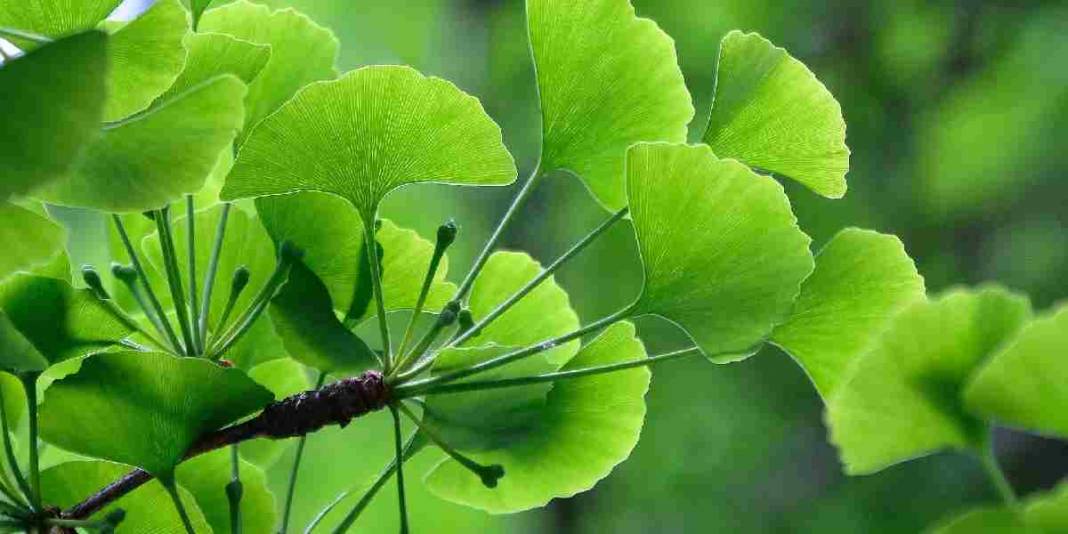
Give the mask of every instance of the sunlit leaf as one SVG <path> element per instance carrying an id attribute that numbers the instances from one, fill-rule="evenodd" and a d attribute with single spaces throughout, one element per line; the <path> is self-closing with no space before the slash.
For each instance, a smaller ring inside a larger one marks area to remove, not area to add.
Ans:
<path id="1" fill-rule="evenodd" d="M 775 325 L 786 319 L 803 280 L 814 270 L 809 237 L 799 229 L 782 186 L 770 178 L 758 175 L 736 161 L 717 159 L 707 146 L 640 144 L 629 150 L 627 174 L 630 205 L 646 279 L 635 314 L 656 314 L 681 325 L 707 356 L 724 362 L 739 358 L 729 354 L 744 354 L 770 334 Z"/>
<path id="2" fill-rule="evenodd" d="M 613 210 L 625 206 L 624 162 L 627 148 L 638 141 L 684 142 L 694 110 L 678 64 L 673 41 L 652 20 L 636 17 L 630 0 L 596 0 L 579 2 L 567 0 L 527 0 L 527 11 L 529 33 L 536 69 L 542 116 L 543 143 L 541 164 L 544 171 L 566 169 L 580 177 L 600 203 Z"/>
<path id="3" fill-rule="evenodd" d="M 83 455 L 116 461 L 140 467 L 165 481 L 173 481 L 174 468 L 199 436 L 258 410 L 273 400 L 273 395 L 237 369 L 227 369 L 205 359 L 176 357 L 167 354 L 142 352 L 114 352 L 97 354 L 85 360 L 78 372 L 53 383 L 48 390 L 40 412 L 42 437 L 53 444 Z"/>
<path id="4" fill-rule="evenodd" d="M 176 471 L 176 478 L 179 485 L 189 491 L 215 534 L 230 534 L 230 507 L 225 488 L 231 480 L 231 451 L 225 448 L 199 456 L 181 464 Z M 268 488 L 266 477 L 262 469 L 245 461 L 240 461 L 239 466 L 243 491 L 240 504 L 242 532 L 254 533 L 269 532 L 275 527 L 276 515 L 275 498 Z"/>
<path id="5" fill-rule="evenodd" d="M 579 318 L 571 307 L 568 294 L 551 278 L 547 279 L 465 345 L 474 346 L 492 343 L 507 347 L 524 347 L 572 332 L 580 327 Z M 495 252 L 489 259 L 473 286 L 469 300 L 469 307 L 476 323 L 542 271 L 542 266 L 524 252 Z M 578 351 L 581 343 L 577 340 L 543 353 L 547 360 L 559 366 L 571 359 Z"/>
<path id="6" fill-rule="evenodd" d="M 972 412 L 1012 426 L 1068 439 L 1068 391 L 1068 305 L 1062 305 L 1058 310 L 1027 325 L 1018 337 L 1003 351 L 996 355 L 974 374 L 964 393 L 966 404 Z"/>
<path id="7" fill-rule="evenodd" d="M 426 482 L 432 492 L 448 500 L 496 513 L 514 512 L 542 506 L 554 498 L 567 497 L 588 490 L 628 456 L 638 440 L 645 413 L 644 397 L 651 374 L 644 367 L 559 382 L 551 388 L 543 414 L 525 438 L 500 449 L 472 455 L 479 461 L 490 464 L 497 463 L 504 467 L 506 473 L 495 489 L 483 487 L 478 477 L 451 460 L 445 460 L 427 475 Z M 610 328 L 581 350 L 562 370 L 575 369 L 644 357 L 645 352 L 630 323 L 620 323 Z"/>
<path id="8" fill-rule="evenodd" d="M 864 350 L 902 308 L 924 296 L 924 282 L 900 241 L 894 236 L 853 228 L 838 233 L 817 255 L 815 272 L 803 283 L 801 294 L 788 321 L 776 328 L 771 339 L 790 354 L 804 369 L 822 396 L 828 398 Z"/>
<path id="9" fill-rule="evenodd" d="M 426 77 L 408 67 L 378 66 L 355 70 L 335 81 L 313 83 L 257 126 L 242 148 L 221 195 L 226 199 L 314 190 L 337 194 L 355 205 L 365 223 L 373 222 L 379 201 L 390 191 L 407 183 L 440 182 L 461 185 L 504 185 L 515 179 L 514 162 L 502 143 L 500 128 L 487 116 L 478 101 L 444 80 Z"/>
<path id="10" fill-rule="evenodd" d="M 271 55 L 271 47 L 237 39 L 227 35 L 215 33 L 195 33 L 187 35 L 186 42 L 188 54 L 184 68 L 171 87 L 160 97 L 161 101 L 180 94 L 218 75 L 229 74 L 236 76 L 246 84 L 252 83 L 265 66 Z"/>
<path id="11" fill-rule="evenodd" d="M 4 116 L 0 123 L 0 175 L 0 201 L 14 194 L 23 194 L 63 176 L 67 173 L 88 142 L 97 134 L 103 111 L 107 67 L 106 50 L 107 37 L 101 32 L 91 31 L 62 39 L 5 63 L 0 68 L 0 102 L 4 103 Z M 11 3 L 0 4 L 0 13 L 13 7 L 15 12 L 28 11 L 23 2 Z"/>
<path id="12" fill-rule="evenodd" d="M 308 377 L 305 367 L 293 359 L 287 358 L 281 358 L 256 365 L 249 372 L 249 376 L 259 384 L 272 392 L 276 399 L 282 399 L 312 388 L 312 384 Z M 292 441 L 276 440 L 261 438 L 244 442 L 240 446 L 240 454 L 242 458 L 266 470 L 278 461 L 279 457 L 283 454 L 287 445 L 293 445 Z"/>
<path id="13" fill-rule="evenodd" d="M 116 534 L 185 534 L 185 530 L 166 490 L 158 481 L 153 480 L 138 489 L 125 495 L 93 515 L 91 519 L 102 519 L 116 509 L 122 509 L 127 513 L 116 530 Z M 60 464 L 41 472 L 42 496 L 45 502 L 63 508 L 74 506 L 90 495 L 130 472 L 130 466 L 104 461 L 75 461 Z M 179 494 L 197 532 L 210 532 L 210 526 L 192 494 L 184 488 L 178 487 Z"/>
<path id="14" fill-rule="evenodd" d="M 1027 299 L 991 285 L 975 290 L 954 290 L 932 300 L 914 303 L 897 316 L 857 363 L 851 378 L 839 384 L 827 407 L 827 418 L 832 440 L 837 446 L 846 471 L 851 474 L 872 473 L 899 462 L 944 449 L 974 449 L 986 436 L 985 424 L 967 413 L 960 397 L 965 382 L 978 365 L 1016 335 L 1032 313 Z"/>
<path id="15" fill-rule="evenodd" d="M 62 252 L 67 237 L 63 227 L 44 216 L 29 210 L 7 202 L 0 201 L 0 248 L 5 252 L 0 258 L 0 280 L 12 273 L 47 263 Z"/>
<path id="16" fill-rule="evenodd" d="M 202 32 L 215 32 L 227 34 L 242 40 L 271 47 L 271 55 L 265 67 L 250 85 L 246 103 L 245 127 L 240 139 L 244 139 L 252 128 L 294 95 L 302 87 L 311 82 L 335 78 L 336 74 L 334 67 L 339 45 L 333 34 L 293 9 L 272 11 L 266 6 L 241 0 L 204 12 L 197 28 Z"/>
<path id="17" fill-rule="evenodd" d="M 62 37 L 92 28 L 103 20 L 121 4 L 123 0 L 23 0 L 0 2 L 0 26 L 18 29 L 53 38 Z M 23 40 L 15 43 L 25 50 L 38 45 L 31 41 Z"/>
<path id="18" fill-rule="evenodd" d="M 973 509 L 946 520 L 931 530 L 936 534 L 1050 534 L 1068 531 L 1068 483 L 1063 483 L 1050 492 L 1029 496 L 1023 501 L 1020 513 L 1001 507 L 986 507 Z"/>
<path id="19" fill-rule="evenodd" d="M 771 172 L 794 179 L 820 195 L 833 198 L 841 198 L 847 190 L 845 177 L 849 164 L 849 150 L 845 143 L 845 125 L 839 104 L 825 87 L 805 65 L 758 34 L 732 31 L 721 42 L 714 101 L 709 124 L 703 138 L 718 156 L 737 159 L 764 172 Z"/>
<path id="20" fill-rule="evenodd" d="M 0 402 L 4 403 L 5 414 L 10 428 L 18 428 L 27 407 L 25 391 L 22 381 L 17 377 L 8 373 L 0 373 Z M 0 326 L 0 336 L 6 335 L 3 333 L 4 327 Z M 0 341 L 3 344 L 4 350 L 7 350 L 5 341 Z M 4 321 L 2 314 L 0 314 L 0 324 Z"/>
<path id="21" fill-rule="evenodd" d="M 35 194 L 47 202 L 119 212 L 138 211 L 158 208 L 200 188 L 215 164 L 221 151 L 229 148 L 243 117 L 241 104 L 246 88 L 234 75 L 224 75 L 212 79 L 146 113 L 105 128 L 103 135 L 88 147 L 81 161 L 69 179 L 54 183 Z"/>

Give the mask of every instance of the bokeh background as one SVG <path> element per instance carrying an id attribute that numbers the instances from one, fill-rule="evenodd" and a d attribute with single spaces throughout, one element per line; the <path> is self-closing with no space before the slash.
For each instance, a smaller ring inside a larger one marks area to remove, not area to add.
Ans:
<path id="1" fill-rule="evenodd" d="M 697 140 L 708 116 L 719 38 L 733 28 L 761 33 L 806 63 L 842 102 L 852 155 L 848 197 L 837 201 L 822 199 L 791 183 L 786 184 L 802 224 L 819 245 L 844 226 L 860 226 L 900 235 L 935 293 L 953 285 L 996 281 L 1030 294 L 1039 310 L 1068 296 L 1068 4 L 1054 1 L 917 1 L 633 0 L 639 14 L 656 20 L 676 41 L 681 65 L 698 110 L 690 135 Z M 914 532 L 955 511 L 996 499 L 974 459 L 943 453 L 865 477 L 845 478 L 826 436 L 820 401 L 801 370 L 785 355 L 770 347 L 745 362 L 719 367 L 694 359 L 655 368 L 644 435 L 632 457 L 592 491 L 530 513 L 496 517 L 436 500 L 415 484 L 411 506 L 415 532 Z M 271 6 L 294 6 L 335 31 L 342 43 L 339 69 L 400 62 L 451 80 L 478 97 L 503 128 L 506 142 L 526 173 L 535 166 L 540 129 L 522 0 L 267 0 Z M 342 489 L 365 483 L 388 461 L 391 446 L 384 417 L 313 436 L 308 442 L 293 524 L 300 527 Z M 384 215 L 429 237 L 444 219 L 456 217 L 463 236 L 450 253 L 453 278 L 462 274 L 514 191 L 421 186 L 396 192 L 386 203 Z M 504 240 L 507 247 L 526 250 L 548 262 L 606 216 L 576 180 L 565 176 L 547 181 Z M 583 320 L 593 320 L 631 301 L 641 280 L 631 228 L 620 225 L 559 275 Z M 1022 494 L 1050 487 L 1068 474 L 1068 445 L 1000 430 L 995 445 L 1011 480 Z M 364 531 L 395 530 L 395 498 L 392 486 L 383 490 L 365 516 Z M 679 346 L 682 335 L 665 325 L 649 320 L 638 325 L 652 351 Z M 288 456 L 269 472 L 277 494 L 282 494 L 289 464 Z M 436 458 L 419 456 L 407 470 L 413 479 Z M 131 0 L 125 10 L 133 12 L 151 0 Z"/>

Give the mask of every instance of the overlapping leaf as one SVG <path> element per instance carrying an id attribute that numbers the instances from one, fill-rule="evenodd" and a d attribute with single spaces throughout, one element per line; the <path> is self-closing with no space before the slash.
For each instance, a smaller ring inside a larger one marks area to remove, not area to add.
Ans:
<path id="1" fill-rule="evenodd" d="M 85 360 L 78 372 L 54 383 L 48 390 L 40 412 L 42 438 L 75 453 L 139 466 L 167 483 L 173 483 L 174 468 L 199 436 L 258 410 L 273 400 L 273 395 L 253 381 L 241 370 L 224 368 L 204 359 L 182 358 L 160 353 L 134 352 L 113 352 L 97 354 Z"/>
<path id="2" fill-rule="evenodd" d="M 677 323 L 692 337 L 705 355 L 717 361 L 731 361 L 747 353 L 770 334 L 774 326 L 786 318 L 804 280 L 813 270 L 813 259 L 808 247 L 810 240 L 798 227 L 782 187 L 770 178 L 758 175 L 736 161 L 717 159 L 706 145 L 638 144 L 629 151 L 627 173 L 630 204 L 646 279 L 634 314 L 656 314 Z"/>
<path id="3" fill-rule="evenodd" d="M 224 34 L 212 33 L 196 33 L 187 35 L 186 42 L 188 53 L 184 68 L 174 82 L 159 99 L 165 101 L 219 75 L 230 74 L 236 76 L 247 85 L 253 82 L 266 65 L 271 55 L 271 50 L 269 46 L 244 41 Z"/>
<path id="4" fill-rule="evenodd" d="M 850 379 L 839 384 L 828 404 L 827 421 L 846 470 L 850 474 L 872 473 L 895 463 L 944 449 L 974 449 L 985 439 L 986 425 L 965 410 L 961 396 L 966 380 L 982 362 L 1017 334 L 1032 313 L 1027 299 L 993 286 L 972 291 L 953 290 L 933 300 L 914 303 L 897 316 L 858 362 Z"/>
<path id="5" fill-rule="evenodd" d="M 194 458 L 180 465 L 176 471 L 177 483 L 190 492 L 214 534 L 228 534 L 232 533 L 230 521 L 230 507 L 225 488 L 231 480 L 231 459 L 229 450 L 221 449 Z M 275 527 L 276 515 L 275 499 L 268 487 L 265 473 L 257 466 L 242 460 L 239 465 L 240 475 L 243 490 L 240 502 L 242 532 L 269 532 Z"/>
<path id="6" fill-rule="evenodd" d="M 694 110 L 677 62 L 673 41 L 652 20 L 636 17 L 630 0 L 596 0 L 579 2 L 567 0 L 527 0 L 528 29 L 535 64 L 541 108 L 543 137 L 541 163 L 543 171 L 566 169 L 580 177 L 600 203 L 613 210 L 626 206 L 625 184 L 622 179 L 627 147 L 639 141 L 684 142 Z"/>
<path id="7" fill-rule="evenodd" d="M 441 182 L 462 185 L 500 185 L 510 183 L 515 177 L 514 162 L 502 143 L 500 129 L 485 113 L 478 101 L 444 80 L 426 77 L 407 67 L 380 66 L 357 69 L 337 80 L 309 85 L 259 125 L 246 140 L 221 195 L 225 199 L 280 194 L 310 190 L 337 194 L 355 205 L 365 223 L 373 221 L 379 201 L 392 189 L 415 182 Z"/>
<path id="8" fill-rule="evenodd" d="M 0 249 L 4 250 L 4 255 L 0 257 L 0 280 L 12 273 L 46 263 L 60 254 L 65 243 L 66 233 L 62 227 L 45 216 L 7 202 L 0 201 Z"/>
<path id="9" fill-rule="evenodd" d="M 1068 483 L 1063 483 L 1050 492 L 1026 497 L 1019 512 L 1001 507 L 989 507 L 973 509 L 950 519 L 935 527 L 932 531 L 936 534 L 1051 534 L 1068 530 Z"/>
<path id="10" fill-rule="evenodd" d="M 703 138 L 718 156 L 737 159 L 757 169 L 790 177 L 824 197 L 841 198 L 847 190 L 845 178 L 849 162 L 849 150 L 845 143 L 845 125 L 839 104 L 824 86 L 805 65 L 758 34 L 732 31 L 721 42 L 714 102 L 708 127 Z"/>
<path id="11" fill-rule="evenodd" d="M 822 396 L 829 398 L 867 346 L 902 308 L 924 296 L 924 282 L 897 237 L 851 227 L 839 233 L 816 256 L 814 273 L 803 283 L 800 296 L 788 321 L 776 328 L 771 339 L 790 354 L 804 369 Z"/>

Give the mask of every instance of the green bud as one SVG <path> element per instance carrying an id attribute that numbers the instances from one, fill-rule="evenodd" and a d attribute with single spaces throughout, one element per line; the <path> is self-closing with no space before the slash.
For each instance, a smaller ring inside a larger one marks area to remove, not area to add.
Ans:
<path id="1" fill-rule="evenodd" d="M 442 250 L 443 250 L 450 246 L 454 241 L 458 232 L 458 228 L 454 221 L 451 219 L 440 226 L 437 231 L 437 247 Z"/>
<path id="2" fill-rule="evenodd" d="M 278 255 L 280 262 L 293 262 L 301 259 L 304 253 L 303 250 L 288 240 L 286 240 L 280 245 Z"/>
<path id="3" fill-rule="evenodd" d="M 483 485 L 488 488 L 494 488 L 497 486 L 499 479 L 503 477 L 505 473 L 503 466 L 496 464 L 484 466 L 478 470 L 478 474 Z"/>
<path id="4" fill-rule="evenodd" d="M 136 269 L 131 266 L 124 265 L 113 262 L 111 265 L 111 271 L 113 276 L 124 283 L 131 284 L 137 280 L 138 276 Z"/>
<path id="5" fill-rule="evenodd" d="M 241 293 L 250 281 L 250 271 L 246 266 L 242 265 L 235 270 L 233 276 L 231 284 L 231 293 L 236 295 Z"/>
<path id="6" fill-rule="evenodd" d="M 450 301 L 442 311 L 438 318 L 439 323 L 444 326 L 449 326 L 455 322 L 460 312 L 461 306 L 460 302 L 456 301 Z"/>
<path id="7" fill-rule="evenodd" d="M 105 300 L 110 299 L 109 295 L 103 286 L 101 278 L 94 268 L 90 265 L 84 265 L 81 269 L 83 279 L 88 287 L 92 290 L 95 296 L 100 299 Z"/>

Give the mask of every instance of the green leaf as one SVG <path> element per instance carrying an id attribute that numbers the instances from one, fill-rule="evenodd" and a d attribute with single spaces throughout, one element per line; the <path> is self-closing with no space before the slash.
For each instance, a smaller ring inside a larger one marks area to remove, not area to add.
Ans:
<path id="1" fill-rule="evenodd" d="M 383 275 L 382 284 L 388 310 L 411 309 L 415 307 L 420 289 L 434 250 L 434 243 L 422 237 L 415 231 L 400 227 L 389 220 L 381 220 L 382 224 L 376 235 L 376 240 L 382 245 L 383 253 L 381 258 Z M 448 270 L 448 255 L 442 257 L 426 300 L 425 309 L 434 309 L 443 307 L 456 291 L 455 285 L 445 280 Z M 375 316 L 374 306 L 369 306 L 364 318 Z"/>
<path id="2" fill-rule="evenodd" d="M 308 377 L 305 367 L 293 359 L 287 358 L 281 358 L 256 365 L 248 372 L 249 376 L 259 384 L 272 392 L 276 399 L 282 399 L 312 388 L 312 384 Z M 288 441 L 260 438 L 244 442 L 240 446 L 240 454 L 242 458 L 264 469 L 268 469 L 277 462 L 284 452 L 287 446 L 294 445 L 293 440 Z"/>
<path id="3" fill-rule="evenodd" d="M 14 373 L 33 372 L 38 372 L 48 368 L 49 362 L 18 329 L 6 314 L 0 309 L 0 368 Z"/>
<path id="4" fill-rule="evenodd" d="M 848 170 L 850 152 L 845 143 L 845 124 L 838 102 L 806 66 L 758 34 L 733 31 L 725 36 L 721 43 L 714 100 L 709 125 L 702 139 L 721 157 L 737 159 L 761 171 L 788 176 L 824 197 L 841 198 L 846 192 L 845 174 Z"/>
<path id="5" fill-rule="evenodd" d="M 503 185 L 515 180 L 514 162 L 502 143 L 500 129 L 486 114 L 478 101 L 444 80 L 426 77 L 408 67 L 376 66 L 355 70 L 337 80 L 310 85 L 257 126 L 244 144 L 221 195 L 226 199 L 314 190 L 340 195 L 354 205 L 367 225 L 373 222 L 378 204 L 388 192 L 407 183 L 434 182 L 462 185 Z"/>
<path id="6" fill-rule="evenodd" d="M 972 412 L 1012 426 L 1065 438 L 1068 438 L 1068 413 L 1063 409 L 1068 403 L 1068 304 L 1064 304 L 1056 311 L 1029 324 L 1007 348 L 996 355 L 973 375 L 964 392 L 965 403 Z"/>
<path id="7" fill-rule="evenodd" d="M 116 121 L 146 108 L 172 85 L 185 65 L 187 52 L 182 41 L 190 28 L 186 10 L 179 0 L 158 0 L 139 17 L 112 34 L 107 47 L 110 66 L 107 81 L 108 96 L 104 114 L 105 121 Z"/>
<path id="8" fill-rule="evenodd" d="M 898 315 L 858 361 L 851 377 L 840 383 L 827 405 L 827 423 L 848 474 L 869 474 L 896 463 L 947 448 L 971 450 L 978 446 L 988 431 L 983 423 L 966 412 L 960 397 L 963 386 L 976 367 L 1013 337 L 1030 317 L 1031 309 L 1027 299 L 994 286 L 972 290 L 952 290 L 935 299 L 915 303 Z"/>
<path id="9" fill-rule="evenodd" d="M 809 237 L 799 229 L 782 186 L 770 178 L 756 174 L 735 160 L 718 160 L 706 145 L 638 144 L 629 151 L 627 174 L 631 210 L 646 279 L 634 314 L 657 314 L 681 326 L 707 356 L 721 362 L 739 359 L 728 354 L 746 354 L 769 335 L 775 326 L 786 319 L 803 280 L 814 270 Z"/>
<path id="10" fill-rule="evenodd" d="M 129 333 L 128 329 L 108 312 L 103 304 L 88 289 L 74 289 L 68 282 L 52 278 L 21 274 L 16 274 L 0 285 L 0 308 L 10 323 L 1 329 L 10 332 L 10 326 L 19 333 L 18 337 L 11 333 L 3 333 L 5 348 L 0 353 L 0 367 L 13 372 L 41 372 L 49 365 L 104 349 L 117 343 Z M 34 357 L 21 341 L 17 341 L 19 337 L 30 343 L 41 358 Z M 9 349 L 8 342 L 14 343 Z"/>
<path id="11" fill-rule="evenodd" d="M 345 327 L 334 312 L 327 289 L 319 279 L 302 262 L 296 262 L 291 269 L 287 283 L 270 305 L 270 317 L 289 354 L 299 361 L 324 373 L 343 373 L 355 374 L 374 367 L 376 363 L 376 356 L 364 341 Z"/>
<path id="12" fill-rule="evenodd" d="M 425 401 L 424 422 L 432 426 L 449 445 L 460 450 L 477 452 L 505 448 L 538 429 L 539 420 L 545 410 L 546 396 L 552 384 L 541 384 L 429 396 Z M 456 348 L 443 350 L 435 357 L 432 373 L 436 375 L 465 368 L 513 351 L 516 347 L 489 345 L 475 348 Z M 538 375 L 556 370 L 559 366 L 552 363 L 542 353 L 461 381 L 493 380 Z"/>
<path id="13" fill-rule="evenodd" d="M 581 326 L 578 316 L 571 307 L 569 296 L 556 282 L 554 277 L 546 280 L 465 345 L 471 346 L 492 343 L 507 347 L 524 347 L 573 332 Z M 476 322 L 483 318 L 543 270 L 541 265 L 526 253 L 501 251 L 491 255 L 472 288 L 469 303 L 469 308 Z M 543 353 L 548 361 L 555 363 L 557 367 L 571 359 L 578 352 L 581 342 L 576 340 Z"/>
<path id="14" fill-rule="evenodd" d="M 122 509 L 126 512 L 125 517 L 116 530 L 116 534 L 186 534 L 178 515 L 165 488 L 155 479 L 136 490 L 125 495 L 93 515 L 90 519 L 102 519 L 115 510 Z M 41 472 L 42 497 L 45 502 L 63 508 L 74 506 L 90 495 L 127 474 L 130 470 L 129 466 L 103 461 L 73 461 L 51 467 Z M 179 494 L 197 532 L 210 532 L 210 526 L 192 494 L 184 488 L 178 487 Z"/>
<path id="15" fill-rule="evenodd" d="M 442 462 L 427 475 L 426 482 L 432 492 L 445 499 L 495 513 L 513 512 L 544 506 L 553 498 L 568 497 L 589 489 L 627 457 L 637 442 L 645 415 L 644 396 L 648 388 L 650 374 L 647 368 L 635 369 L 556 382 L 549 393 L 543 415 L 526 437 L 501 449 L 472 455 L 477 461 L 501 464 L 506 473 L 495 489 L 484 488 L 478 477 L 450 459 Z M 562 370 L 576 369 L 644 357 L 645 352 L 630 323 L 619 323 L 608 329 L 580 351 Z"/>
<path id="16" fill-rule="evenodd" d="M 815 271 L 803 284 L 800 296 L 788 321 L 775 329 L 772 341 L 790 354 L 805 370 L 823 398 L 829 398 L 857 359 L 877 335 L 886 328 L 891 318 L 909 304 L 924 297 L 924 282 L 900 240 L 894 236 L 853 228 L 840 231 L 817 255 Z"/>
<path id="17" fill-rule="evenodd" d="M 107 67 L 106 50 L 107 37 L 101 32 L 91 31 L 59 40 L 5 63 L 0 68 L 0 102 L 4 102 L 4 118 L 0 123 L 0 176 L 0 202 L 15 194 L 23 194 L 64 176 L 97 132 L 103 111 Z M 5 10 L 13 6 L 15 12 L 30 11 L 22 2 L 0 4 L 0 21 L 5 20 Z"/>
<path id="18" fill-rule="evenodd" d="M 1049 534 L 1068 531 L 1068 483 L 1062 483 L 1050 492 L 1029 496 L 1025 499 L 1020 513 L 1001 507 L 986 507 L 973 509 L 946 520 L 931 530 L 936 534 Z"/>
<path id="19" fill-rule="evenodd" d="M 102 21 L 121 4 L 123 0 L 32 0 L 28 1 L 7 1 L 0 3 L 0 26 L 18 29 L 53 38 L 64 37 L 74 33 L 90 29 Z M 39 45 L 35 42 L 23 40 L 14 43 L 26 51 Z"/>
<path id="20" fill-rule="evenodd" d="M 76 453 L 138 466 L 166 482 L 173 482 L 174 468 L 197 438 L 260 409 L 273 400 L 273 395 L 237 369 L 225 368 L 204 359 L 177 357 L 161 353 L 139 352 L 113 352 L 97 354 L 85 360 L 78 372 L 55 382 L 48 390 L 40 411 L 42 437 L 47 441 Z"/>
<path id="21" fill-rule="evenodd" d="M 253 127 L 291 98 L 300 88 L 312 82 L 336 78 L 335 62 L 339 46 L 338 41 L 328 29 L 318 25 L 302 14 L 292 9 L 272 11 L 265 6 L 240 0 L 205 12 L 199 22 L 199 31 L 228 34 L 242 40 L 271 47 L 271 56 L 258 77 L 250 84 L 246 104 L 245 127 L 240 138 L 241 142 Z"/>
<path id="22" fill-rule="evenodd" d="M 0 248 L 5 252 L 0 258 L 0 280 L 15 272 L 27 269 L 47 263 L 62 253 L 66 239 L 66 233 L 63 227 L 46 217 L 29 210 L 7 202 L 0 201 Z"/>
<path id="23" fill-rule="evenodd" d="M 617 210 L 626 205 L 624 166 L 627 147 L 639 141 L 684 142 L 694 110 L 678 64 L 673 41 L 652 20 L 636 17 L 630 0 L 596 0 L 579 2 L 562 0 L 527 0 L 528 28 L 536 70 L 542 117 L 542 142 L 541 168 L 546 171 L 566 169 L 580 177 L 598 201 L 610 209 Z"/>
<path id="24" fill-rule="evenodd" d="M 189 491 L 202 511 L 207 522 L 215 534 L 231 534 L 230 513 L 225 487 L 231 480 L 231 451 L 224 448 L 194 458 L 180 465 L 176 471 L 176 478 L 179 485 Z M 261 468 L 242 460 L 239 464 L 241 482 L 243 490 L 240 502 L 242 532 L 261 533 L 271 532 L 275 525 L 276 517 L 275 498 L 268 488 L 265 474 Z"/>
<path id="25" fill-rule="evenodd" d="M 193 19 L 193 28 L 194 30 L 198 29 L 199 20 L 205 10 L 209 7 L 213 0 L 190 0 L 190 8 Z"/>
<path id="26" fill-rule="evenodd" d="M 173 84 L 159 99 L 163 101 L 180 94 L 206 81 L 223 74 L 231 74 L 236 76 L 246 84 L 253 82 L 266 65 L 271 55 L 271 47 L 237 39 L 227 35 L 214 33 L 194 33 L 188 35 L 186 39 L 188 54 L 184 68 Z"/>
<path id="27" fill-rule="evenodd" d="M 27 409 L 27 405 L 25 391 L 22 381 L 17 377 L 8 373 L 0 373 L 0 402 L 3 402 L 9 428 L 14 429 L 19 428 L 19 423 Z M 3 336 L 4 327 L 0 326 L 0 336 Z M 4 321 L 2 313 L 0 315 L 0 324 Z M 6 345 L 1 345 L 6 351 Z"/>
<path id="28" fill-rule="evenodd" d="M 241 101 L 245 93 L 245 86 L 235 76 L 223 75 L 212 79 L 146 113 L 105 128 L 103 135 L 88 147 L 81 163 L 69 179 L 55 183 L 38 192 L 37 196 L 48 202 L 116 212 L 139 211 L 158 208 L 200 188 L 215 164 L 221 151 L 229 148 L 243 117 Z"/>

